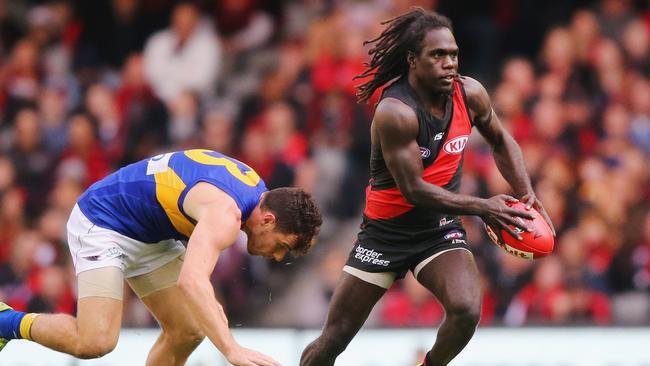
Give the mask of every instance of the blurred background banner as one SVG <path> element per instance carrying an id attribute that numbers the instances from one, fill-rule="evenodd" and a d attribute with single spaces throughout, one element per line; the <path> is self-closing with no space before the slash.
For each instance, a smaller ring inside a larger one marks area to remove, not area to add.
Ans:
<path id="1" fill-rule="evenodd" d="M 645 366 L 650 364 L 650 355 L 647 351 L 650 330 L 638 328 L 556 328 L 513 329 L 500 328 L 480 328 L 468 346 L 450 365 L 457 366 Z M 430 348 L 434 335 L 433 330 L 393 329 L 375 329 L 361 331 L 337 361 L 337 365 L 374 366 L 412 366 L 421 361 L 424 351 Z M 147 355 L 143 350 L 148 350 L 159 335 L 156 330 L 123 330 L 116 350 L 101 358 L 93 360 L 76 360 L 70 356 L 52 351 L 33 343 L 22 341 L 15 342 L 2 353 L 2 365 L 13 366 L 97 366 L 144 365 Z M 297 366 L 303 348 L 318 335 L 318 331 L 254 329 L 236 329 L 233 333 L 241 344 L 261 351 L 272 356 L 284 366 Z M 186 366 L 225 366 L 230 365 L 214 348 L 209 341 L 204 341 L 190 357 Z"/>
<path id="2" fill-rule="evenodd" d="M 376 95 L 369 104 L 356 104 L 354 76 L 362 72 L 368 49 L 362 44 L 382 32 L 381 22 L 418 5 L 451 17 L 460 49 L 460 73 L 476 78 L 487 86 L 497 113 L 522 147 L 534 187 L 558 230 L 555 255 L 534 262 L 509 256 L 490 242 L 479 219 L 463 218 L 469 240 L 483 276 L 484 302 L 481 326 L 650 325 L 650 10 L 647 0 L 577 0 L 555 1 L 505 0 L 446 1 L 334 0 L 281 1 L 249 0 L 194 1 L 152 0 L 35 1 L 0 0 L 0 300 L 26 312 L 76 312 L 76 283 L 66 243 L 65 223 L 78 195 L 88 186 L 121 166 L 164 151 L 201 147 L 232 155 L 253 167 L 272 188 L 286 185 L 301 186 L 315 195 L 326 216 L 319 241 L 310 256 L 278 263 L 248 256 L 242 242 L 221 256 L 212 280 L 233 327 L 317 328 L 322 325 L 335 282 L 357 235 L 368 177 L 369 131 Z M 367 327 L 436 327 L 444 315 L 439 303 L 410 276 L 389 290 L 366 323 Z M 498 173 L 487 145 L 474 133 L 466 147 L 462 193 L 485 197 L 511 191 Z M 126 327 L 156 328 L 156 322 L 128 289 L 124 301 Z M 473 340 L 467 354 L 480 343 Z"/>

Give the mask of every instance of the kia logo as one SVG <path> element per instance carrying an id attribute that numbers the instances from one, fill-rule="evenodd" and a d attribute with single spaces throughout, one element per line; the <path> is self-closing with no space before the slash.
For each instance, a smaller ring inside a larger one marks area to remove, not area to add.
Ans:
<path id="1" fill-rule="evenodd" d="M 464 135 L 462 136 L 456 137 L 452 139 L 445 143 L 444 147 L 444 151 L 450 154 L 457 154 L 461 153 L 464 149 L 467 143 L 469 135 Z"/>

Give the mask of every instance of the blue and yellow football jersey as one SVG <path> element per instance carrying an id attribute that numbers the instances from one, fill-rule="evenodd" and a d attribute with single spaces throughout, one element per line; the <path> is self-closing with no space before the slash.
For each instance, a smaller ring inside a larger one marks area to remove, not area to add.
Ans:
<path id="1" fill-rule="evenodd" d="M 115 231 L 131 238 L 147 243 L 155 243 L 168 239 L 187 240 L 197 223 L 183 211 L 183 202 L 189 189 L 199 182 L 206 182 L 217 187 L 232 197 L 242 212 L 242 221 L 246 220 L 259 201 L 263 192 L 267 191 L 265 184 L 256 172 L 244 163 L 214 151 L 197 149 L 163 154 L 124 167 L 92 185 L 78 200 L 78 205 L 86 217 L 97 226 Z"/>

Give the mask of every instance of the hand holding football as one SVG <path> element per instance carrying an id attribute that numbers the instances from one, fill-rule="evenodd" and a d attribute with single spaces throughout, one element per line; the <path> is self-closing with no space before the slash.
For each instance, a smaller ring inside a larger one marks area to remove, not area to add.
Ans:
<path id="1" fill-rule="evenodd" d="M 530 220 L 519 217 L 515 218 L 532 230 L 530 231 L 524 231 L 511 225 L 510 226 L 515 232 L 521 236 L 521 241 L 514 237 L 504 230 L 497 230 L 486 224 L 486 230 L 491 240 L 507 252 L 515 256 L 525 259 L 537 259 L 548 255 L 553 251 L 554 245 L 554 237 L 551 229 L 539 212 L 532 207 L 527 211 L 534 216 L 534 219 Z M 525 205 L 521 202 L 514 202 L 507 205 L 513 208 L 522 210 L 526 210 Z"/>

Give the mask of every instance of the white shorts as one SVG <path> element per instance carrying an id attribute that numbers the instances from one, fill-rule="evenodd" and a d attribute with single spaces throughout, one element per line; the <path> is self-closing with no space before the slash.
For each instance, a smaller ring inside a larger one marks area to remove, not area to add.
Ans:
<path id="1" fill-rule="evenodd" d="M 118 267 L 123 271 L 125 278 L 139 276 L 153 271 L 175 259 L 185 252 L 185 248 L 181 242 L 173 239 L 167 240 L 152 244 L 138 241 L 111 230 L 99 227 L 92 223 L 83 213 L 76 204 L 67 223 L 68 243 L 77 275 L 82 272 L 97 268 L 110 267 Z"/>

